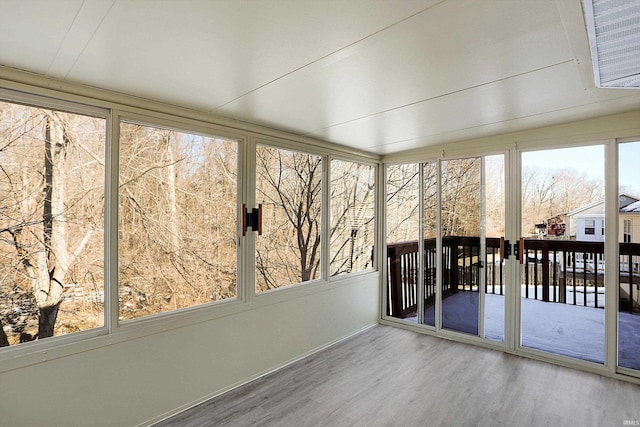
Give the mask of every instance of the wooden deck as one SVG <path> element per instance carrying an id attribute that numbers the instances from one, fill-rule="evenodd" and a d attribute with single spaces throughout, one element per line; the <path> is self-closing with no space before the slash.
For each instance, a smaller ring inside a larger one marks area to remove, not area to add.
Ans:
<path id="1" fill-rule="evenodd" d="M 522 297 L 522 344 L 526 347 L 602 364 L 605 356 L 604 312 L 602 308 L 547 302 Z M 478 292 L 461 292 L 443 299 L 443 309 L 447 314 L 442 327 L 474 335 L 478 335 Z M 621 366 L 640 370 L 640 314 L 620 313 L 619 332 L 620 337 L 619 350 L 619 362 Z M 502 341 L 504 334 L 503 328 L 504 318 L 504 296 L 488 294 L 485 297 L 485 337 L 495 341 Z M 425 308 L 425 323 L 433 325 L 435 321 L 434 306 Z M 417 315 L 407 317 L 407 320 L 417 322 Z"/>
<path id="2" fill-rule="evenodd" d="M 276 372 L 184 412 L 156 425 L 165 426 L 288 426 L 492 426 L 621 426 L 640 419 L 640 386 L 622 381 L 473 346 L 441 339 L 387 326 L 377 326 L 360 334 Z"/>

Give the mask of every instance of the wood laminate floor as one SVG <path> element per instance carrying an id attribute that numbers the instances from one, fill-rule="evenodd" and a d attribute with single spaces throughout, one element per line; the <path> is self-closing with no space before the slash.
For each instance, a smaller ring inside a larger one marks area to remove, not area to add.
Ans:
<path id="1" fill-rule="evenodd" d="M 465 344 L 450 341 L 391 327 L 380 325 L 285 368 L 161 422 L 157 426 L 464 426 L 619 426 L 640 424 L 640 386 L 617 380 Z"/>

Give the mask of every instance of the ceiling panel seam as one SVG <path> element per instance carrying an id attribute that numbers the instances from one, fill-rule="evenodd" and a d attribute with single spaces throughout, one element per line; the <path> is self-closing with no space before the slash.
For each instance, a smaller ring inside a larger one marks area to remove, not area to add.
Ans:
<path id="1" fill-rule="evenodd" d="M 429 6 L 400 20 L 386 26 L 338 49 L 281 75 L 233 99 L 215 108 L 208 112 L 212 113 L 247 96 L 284 78 L 308 67 L 355 46 L 379 34 L 405 22 L 417 16 L 446 2 L 446 0 L 441 0 Z"/>
<path id="2" fill-rule="evenodd" d="M 395 111 L 414 106 L 467 91 L 487 86 L 537 72 L 564 65 L 576 61 L 573 59 L 569 59 L 553 64 L 520 73 L 471 86 L 423 99 L 373 113 L 362 116 L 342 122 L 337 123 L 302 134 L 305 135 L 310 135 L 324 130 L 343 125 Z"/>
<path id="3" fill-rule="evenodd" d="M 66 33 L 64 39 L 60 45 L 45 75 L 52 76 L 52 69 L 57 61 L 61 60 L 60 55 L 64 47 L 67 43 L 68 36 L 72 33 L 74 29 L 79 27 L 78 19 L 85 8 L 93 8 L 100 13 L 101 15 L 97 24 L 93 26 L 90 36 L 86 38 L 81 48 L 72 54 L 73 62 L 69 65 L 65 69 L 58 78 L 67 79 L 70 73 L 72 72 L 80 58 L 95 35 L 111 11 L 117 0 L 109 0 L 109 6 L 101 14 L 100 10 L 104 8 L 99 6 L 100 3 L 96 2 L 88 3 L 84 0 L 75 16 L 72 23 Z M 62 65 L 58 68 L 64 68 Z M 104 0 L 101 3 L 106 3 Z"/>
<path id="4" fill-rule="evenodd" d="M 55 54 L 50 62 L 45 75 L 49 75 L 50 70 L 58 57 L 60 52 L 66 41 L 84 5 L 84 1 L 77 10 L 72 21 L 66 31 L 63 39 L 60 43 L 57 49 Z"/>
<path id="5" fill-rule="evenodd" d="M 600 101 L 589 102 L 577 105 L 546 111 L 539 113 L 524 115 L 503 120 L 483 123 L 479 125 L 465 127 L 456 129 L 451 131 L 435 133 L 436 134 L 425 134 L 415 138 L 410 138 L 379 144 L 368 146 L 363 149 L 368 150 L 378 147 L 384 147 L 384 146 L 420 140 L 420 139 L 434 137 L 481 128 L 514 121 L 532 118 L 544 115 L 553 114 L 564 111 L 570 110 L 581 107 L 587 107 L 591 105 L 604 103 L 612 100 L 605 101 L 599 100 Z M 636 96 L 632 94 L 616 98 L 616 101 L 625 98 L 633 98 Z M 640 108 L 640 102 L 638 106 Z"/>

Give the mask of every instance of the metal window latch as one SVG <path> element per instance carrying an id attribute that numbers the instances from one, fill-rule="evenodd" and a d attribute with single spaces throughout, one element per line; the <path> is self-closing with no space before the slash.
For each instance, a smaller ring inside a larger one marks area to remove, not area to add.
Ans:
<path id="1" fill-rule="evenodd" d="M 512 248 L 509 240 L 505 240 L 502 236 L 500 242 L 500 249 L 501 259 L 504 260 L 508 259 L 512 255 L 518 259 L 522 262 L 520 255 L 522 251 L 523 239 L 520 239 L 518 242 L 514 243 Z"/>
<path id="2" fill-rule="evenodd" d="M 511 246 L 509 240 L 505 240 L 504 237 L 501 237 L 500 244 L 500 251 L 501 259 L 504 260 L 508 259 L 511 254 Z"/>
<path id="3" fill-rule="evenodd" d="M 245 204 L 243 204 L 242 211 L 242 235 L 245 236 L 248 227 L 251 227 L 253 231 L 257 231 L 258 235 L 262 235 L 262 204 L 258 204 L 258 208 L 254 208 L 249 212 L 248 212 Z"/>

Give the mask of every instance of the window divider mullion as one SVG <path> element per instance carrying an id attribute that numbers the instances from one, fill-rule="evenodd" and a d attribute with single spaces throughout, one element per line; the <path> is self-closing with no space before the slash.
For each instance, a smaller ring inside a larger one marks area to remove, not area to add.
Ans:
<path id="1" fill-rule="evenodd" d="M 111 334 L 117 329 L 119 322 L 119 269 L 118 265 L 119 255 L 118 249 L 119 237 L 119 151 L 120 129 L 120 113 L 113 109 L 107 120 L 107 129 L 105 155 L 105 183 L 104 248 L 105 256 L 104 301 L 105 307 L 104 311 L 105 321 L 108 330 Z"/>
<path id="2" fill-rule="evenodd" d="M 237 267 L 239 280 L 238 293 L 238 298 L 245 302 L 250 302 L 254 300 L 256 295 L 256 243 L 257 233 L 248 233 L 243 238 L 241 229 L 242 225 L 242 221 L 238 219 L 237 224 L 238 248 L 237 255 Z M 242 173 L 238 174 L 243 180 L 239 187 L 238 206 L 238 218 L 245 214 L 242 210 L 243 200 L 247 206 L 252 207 L 256 205 L 256 143 L 254 137 L 249 137 L 241 149 L 242 154 L 238 167 Z"/>
<path id="3" fill-rule="evenodd" d="M 320 242 L 321 250 L 320 264 L 321 266 L 321 280 L 329 281 L 331 276 L 330 265 L 330 242 L 331 234 L 330 229 L 331 225 L 330 216 L 331 212 L 330 199 L 330 193 L 329 188 L 331 180 L 330 171 L 331 158 L 328 154 L 322 157 L 322 178 L 321 187 L 322 191 L 321 202 L 321 232 Z"/>

